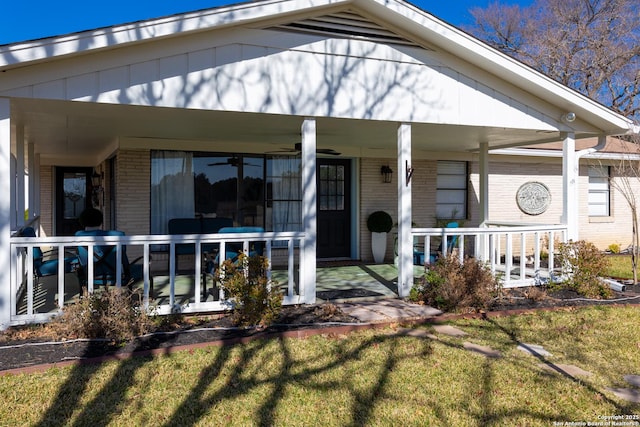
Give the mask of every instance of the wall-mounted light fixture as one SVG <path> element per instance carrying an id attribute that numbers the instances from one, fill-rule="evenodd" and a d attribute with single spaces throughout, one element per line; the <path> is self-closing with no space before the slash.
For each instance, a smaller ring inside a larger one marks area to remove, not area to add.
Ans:
<path id="1" fill-rule="evenodd" d="M 103 190 L 103 180 L 104 176 L 103 173 L 99 173 L 95 168 L 91 176 L 92 194 L 92 199 L 94 206 L 99 206 L 100 202 L 100 196 Z"/>
<path id="2" fill-rule="evenodd" d="M 576 114 L 573 112 L 569 112 L 562 116 L 562 120 L 565 122 L 570 123 L 574 122 L 576 119 Z"/>
<path id="3" fill-rule="evenodd" d="M 393 170 L 387 165 L 385 165 L 381 167 L 381 173 L 383 181 L 381 182 L 386 183 L 390 183 L 392 182 L 392 178 Z"/>

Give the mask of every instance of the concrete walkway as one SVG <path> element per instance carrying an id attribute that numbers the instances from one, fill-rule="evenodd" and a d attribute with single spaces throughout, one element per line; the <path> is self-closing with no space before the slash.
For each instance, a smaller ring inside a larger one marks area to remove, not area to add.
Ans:
<path id="1" fill-rule="evenodd" d="M 375 301 L 345 302 L 334 303 L 340 310 L 364 323 L 383 323 L 397 321 L 406 321 L 431 318 L 442 314 L 441 311 L 429 306 L 410 303 L 400 299 L 384 299 Z"/>

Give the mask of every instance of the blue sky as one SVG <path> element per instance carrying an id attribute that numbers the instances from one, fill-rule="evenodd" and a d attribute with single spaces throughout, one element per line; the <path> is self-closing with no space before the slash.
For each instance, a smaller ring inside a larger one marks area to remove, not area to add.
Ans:
<path id="1" fill-rule="evenodd" d="M 15 42 L 71 33 L 74 32 L 159 17 L 189 11 L 204 9 L 238 2 L 234 0 L 113 0 L 107 2 L 91 2 L 75 0 L 50 1 L 38 0 L 5 0 L 0 17 L 0 45 Z M 473 7 L 486 7 L 492 0 L 413 0 L 412 3 L 454 25 L 461 25 L 470 22 L 469 9 Z M 501 3 L 529 5 L 532 0 L 503 0 Z"/>

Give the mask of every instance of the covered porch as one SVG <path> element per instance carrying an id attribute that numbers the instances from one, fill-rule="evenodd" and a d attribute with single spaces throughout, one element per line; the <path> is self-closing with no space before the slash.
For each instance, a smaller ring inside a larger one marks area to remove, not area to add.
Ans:
<path id="1" fill-rule="evenodd" d="M 83 247 L 90 256 L 99 245 L 115 246 L 119 279 L 123 254 L 142 259 L 140 286 L 146 306 L 162 294 L 158 313 L 216 311 L 228 307 L 224 296 L 205 293 L 208 247 L 216 246 L 222 254 L 227 244 L 260 241 L 285 294 L 284 304 L 315 304 L 322 284 L 318 260 L 336 258 L 369 263 L 372 242 L 365 221 L 373 210 L 386 209 L 397 224 L 397 251 L 388 243 L 386 263 L 397 267 L 395 295 L 406 298 L 422 266 L 415 267 L 415 251 L 428 255 L 450 232 L 457 236 L 456 254 L 480 258 L 505 279 L 505 287 L 544 280 L 543 250 L 552 258 L 554 242 L 578 238 L 577 162 L 576 139 L 625 133 L 634 128 L 629 120 L 496 51 L 434 17 L 401 1 L 357 0 L 341 2 L 287 0 L 236 5 L 9 46 L 0 46 L 0 195 L 0 225 L 0 329 L 12 324 L 45 320 L 53 314 L 35 312 L 34 248 L 55 248 L 59 260 L 54 299 L 61 310 L 66 302 L 64 251 Z M 492 221 L 504 201 L 492 199 L 490 160 L 492 150 L 551 142 L 563 143 L 563 165 L 553 211 L 520 224 Z M 82 207 L 97 207 L 104 215 L 103 229 L 120 230 L 125 235 L 73 237 L 76 216 L 61 207 L 76 196 Z M 261 231 L 230 235 L 212 231 L 169 233 L 169 221 L 182 218 L 229 218 L 234 226 L 259 226 Z M 178 295 L 183 267 L 175 262 L 178 245 L 192 245 L 193 289 Z M 455 216 L 466 224 L 453 232 L 436 226 L 439 205 L 464 209 Z M 439 161 L 463 163 L 456 188 L 440 185 Z M 62 178 L 67 170 L 85 181 L 77 193 L 66 188 Z M 96 274 L 89 262 L 86 280 L 91 291 Z M 36 237 L 19 236 L 27 225 L 37 229 Z M 381 167 L 396 171 L 381 183 Z M 203 197 L 196 189 L 198 179 L 208 185 Z M 26 312 L 17 313 L 25 294 Z M 211 169 L 232 171 L 222 177 Z M 338 228 L 333 213 L 342 211 Z M 199 161 L 205 172 L 194 169 Z"/>

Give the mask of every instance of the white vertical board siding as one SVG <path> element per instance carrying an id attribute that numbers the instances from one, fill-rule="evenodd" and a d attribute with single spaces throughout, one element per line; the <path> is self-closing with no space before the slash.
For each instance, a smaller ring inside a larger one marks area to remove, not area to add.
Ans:
<path id="1" fill-rule="evenodd" d="M 125 48 L 99 55 L 61 60 L 47 72 L 40 64 L 22 69 L 31 79 L 12 75 L 0 84 L 0 95 L 22 89 L 20 82 L 43 80 L 29 87 L 34 97 L 123 104 L 332 117 L 540 129 L 555 129 L 556 121 L 532 109 L 522 92 L 499 83 L 507 94 L 488 87 L 496 82 L 474 69 L 454 69 L 445 63 L 446 55 L 437 55 L 427 50 L 358 40 L 336 39 L 266 30 L 212 32 L 208 39 L 203 35 L 185 39 L 182 44 L 172 40 Z M 482 74 L 486 82 L 482 83 L 469 77 Z M 456 68 L 464 67 L 459 63 L 452 63 Z"/>

